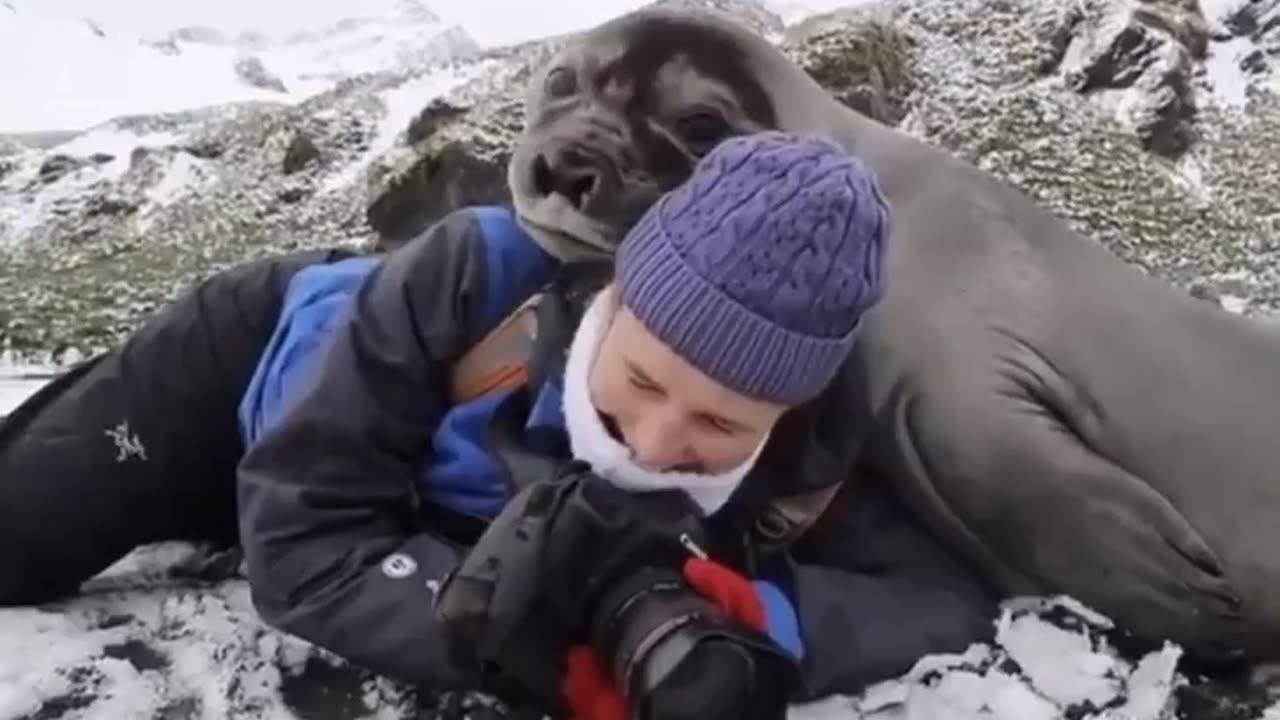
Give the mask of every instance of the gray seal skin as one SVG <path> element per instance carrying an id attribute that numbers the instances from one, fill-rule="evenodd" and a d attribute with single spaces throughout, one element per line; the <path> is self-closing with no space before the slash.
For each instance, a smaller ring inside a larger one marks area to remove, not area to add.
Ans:
<path id="1" fill-rule="evenodd" d="M 1222 311 L 1139 271 L 987 172 L 843 106 L 764 38 L 722 15 L 649 8 L 624 15 L 579 35 L 532 83 L 526 131 L 513 154 L 509 177 L 519 220 L 549 250 L 565 258 L 609 254 L 629 224 L 663 191 L 686 177 L 696 158 L 726 136 L 762 128 L 823 134 L 872 166 L 893 211 L 886 300 L 867 317 L 848 370 L 861 381 L 865 423 L 850 430 L 850 442 L 864 443 L 866 471 L 892 482 L 922 519 L 1010 595 L 1067 593 L 1108 616 L 1141 641 L 1173 640 L 1203 660 L 1280 658 L 1280 339 L 1262 324 Z"/>

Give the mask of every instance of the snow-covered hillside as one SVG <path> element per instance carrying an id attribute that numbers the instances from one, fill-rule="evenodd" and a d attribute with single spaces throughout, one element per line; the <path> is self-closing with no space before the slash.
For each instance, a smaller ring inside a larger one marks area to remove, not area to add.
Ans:
<path id="1" fill-rule="evenodd" d="M 347 17 L 314 17 L 300 11 L 291 27 L 255 27 L 253 16 L 237 22 L 158 29 L 109 7 L 82 15 L 70 13 L 57 3 L 40 0 L 2 0 L 0 8 L 0 133 L 81 129 L 119 116 L 178 111 L 237 101 L 296 102 L 332 87 L 336 81 L 363 73 L 403 68 L 472 55 L 479 47 L 462 28 L 445 24 L 420 0 L 376 0 L 352 4 Z"/>

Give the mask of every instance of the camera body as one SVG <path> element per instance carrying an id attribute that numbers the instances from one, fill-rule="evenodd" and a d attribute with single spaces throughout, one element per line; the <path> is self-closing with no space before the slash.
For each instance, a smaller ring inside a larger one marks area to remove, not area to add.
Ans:
<path id="1" fill-rule="evenodd" d="M 679 571 L 692 545 L 706 546 L 700 511 L 683 492 L 628 493 L 613 486 L 576 462 L 557 477 L 528 485 L 507 505 L 437 592 L 436 609 L 456 660 L 476 678 L 480 689 L 509 701 L 522 700 L 555 717 L 567 714 L 559 689 L 564 657 L 572 644 L 586 641 L 593 647 L 630 707 L 632 718 L 651 720 L 693 717 L 712 719 L 784 718 L 793 659 L 766 635 L 742 626 L 686 585 Z"/>

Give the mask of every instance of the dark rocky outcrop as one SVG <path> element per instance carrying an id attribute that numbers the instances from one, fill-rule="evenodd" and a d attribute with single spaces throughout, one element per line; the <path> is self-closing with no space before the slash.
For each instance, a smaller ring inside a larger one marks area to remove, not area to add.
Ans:
<path id="1" fill-rule="evenodd" d="M 1070 88 L 1084 94 L 1105 90 L 1135 90 L 1140 101 L 1130 108 L 1131 118 L 1144 149 L 1175 161 L 1187 152 L 1196 139 L 1196 100 L 1192 79 L 1199 61 L 1205 60 L 1211 31 L 1195 0 L 1092 0 L 1067 7 L 1048 39 L 1051 54 Z"/>
<path id="2" fill-rule="evenodd" d="M 61 154 L 54 154 L 45 159 L 39 167 L 38 174 L 40 181 L 46 184 L 55 182 L 67 174 L 86 164 L 84 160 Z"/>
<path id="3" fill-rule="evenodd" d="M 286 86 L 282 80 L 267 69 L 261 59 L 255 56 L 244 56 L 236 60 L 233 65 L 236 76 L 248 86 L 283 93 L 288 91 Z"/>
<path id="4" fill-rule="evenodd" d="M 282 164 L 284 174 L 292 174 L 304 169 L 311 162 L 320 158 L 321 152 L 310 136 L 304 132 L 296 132 L 286 148 Z"/>
<path id="5" fill-rule="evenodd" d="M 222 156 L 225 151 L 225 147 L 220 143 L 214 140 L 202 140 L 184 146 L 182 149 L 193 156 L 201 159 L 210 160 L 216 159 Z"/>

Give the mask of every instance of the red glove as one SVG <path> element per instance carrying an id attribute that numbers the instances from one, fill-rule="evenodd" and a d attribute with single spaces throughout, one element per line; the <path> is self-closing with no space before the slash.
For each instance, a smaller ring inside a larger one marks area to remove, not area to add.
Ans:
<path id="1" fill-rule="evenodd" d="M 595 653 L 588 645 L 576 645 L 570 648 L 567 658 L 567 667 L 561 683 L 561 692 L 570 706 L 573 720 L 627 720 L 628 714 L 624 700 L 598 661 Z"/>
<path id="2" fill-rule="evenodd" d="M 692 588 L 719 606 L 723 612 L 752 629 L 763 631 L 766 626 L 766 611 L 755 589 L 747 579 L 729 568 L 714 561 L 691 556 L 683 565 L 683 576 Z"/>

